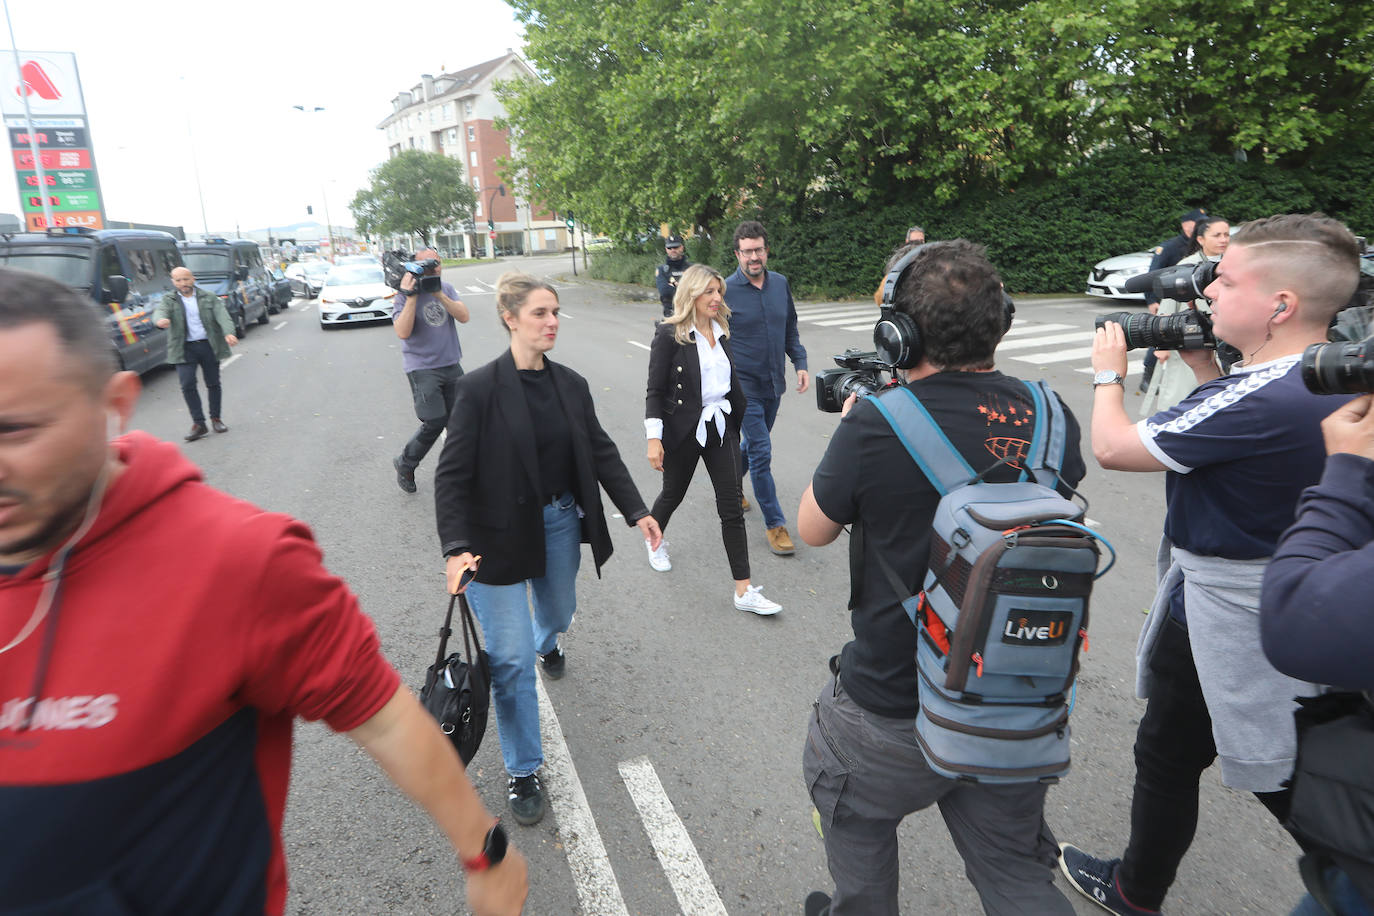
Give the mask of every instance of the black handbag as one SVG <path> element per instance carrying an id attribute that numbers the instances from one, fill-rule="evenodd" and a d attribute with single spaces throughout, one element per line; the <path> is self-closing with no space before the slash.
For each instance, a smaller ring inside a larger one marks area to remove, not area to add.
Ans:
<path id="1" fill-rule="evenodd" d="M 478 751 L 486 730 L 490 704 L 490 676 L 488 655 L 481 645 L 466 597 L 460 594 L 451 597 L 443 627 L 439 631 L 440 643 L 435 663 L 427 669 L 424 685 L 420 692 L 420 702 L 437 721 L 456 749 L 464 765 L 468 764 Z M 466 660 L 458 652 L 445 656 L 455 601 L 460 605 Z"/>

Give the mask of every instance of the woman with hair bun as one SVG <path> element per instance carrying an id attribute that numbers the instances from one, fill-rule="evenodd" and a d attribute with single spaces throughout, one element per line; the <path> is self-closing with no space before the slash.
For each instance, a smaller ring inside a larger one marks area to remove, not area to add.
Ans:
<path id="1" fill-rule="evenodd" d="M 576 372 L 547 358 L 556 341 L 559 325 L 558 293 L 547 283 L 516 271 L 501 275 L 496 292 L 498 317 L 510 335 L 510 350 L 460 379 L 435 482 L 437 522 L 450 594 L 461 591 L 464 571 L 476 569 L 467 593 L 486 640 L 503 762 L 509 777 L 509 801 L 514 819 L 523 825 L 539 822 L 547 807 L 537 771 L 543 762 L 534 658 L 540 656 L 546 677 L 561 678 L 567 662 L 559 643 L 576 610 L 575 583 L 583 542 L 590 544 L 598 575 L 613 549 L 598 489 L 603 487 L 619 511 L 655 547 L 662 540 L 658 524 L 648 512 L 613 442 L 598 422 L 586 380 Z"/>
<path id="2" fill-rule="evenodd" d="M 737 379 L 728 340 L 730 311 L 723 301 L 724 281 L 719 273 L 706 265 L 691 265 L 680 278 L 674 298 L 674 314 L 658 324 L 650 351 L 645 424 L 650 465 L 663 473 L 663 486 L 651 512 L 664 529 L 685 495 L 699 461 L 705 464 L 714 488 L 722 536 L 734 583 L 734 606 L 740 610 L 766 616 L 776 614 L 782 607 L 764 596 L 760 588 L 752 585 L 741 501 L 739 432 L 746 401 Z M 651 567 L 660 573 L 672 569 L 665 545 L 645 541 Z"/>

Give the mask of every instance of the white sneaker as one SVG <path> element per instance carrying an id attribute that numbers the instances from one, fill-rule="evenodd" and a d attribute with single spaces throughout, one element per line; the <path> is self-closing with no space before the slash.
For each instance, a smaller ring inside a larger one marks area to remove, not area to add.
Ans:
<path id="1" fill-rule="evenodd" d="M 672 567 L 667 550 L 667 540 L 662 540 L 658 549 L 654 550 L 646 538 L 645 545 L 651 567 L 656 571 L 663 572 L 670 571 Z"/>
<path id="2" fill-rule="evenodd" d="M 735 595 L 734 604 L 738 610 L 751 612 L 761 616 L 769 616 L 777 614 L 782 608 L 780 605 L 768 599 L 762 594 L 760 586 L 747 586 L 743 595 Z"/>

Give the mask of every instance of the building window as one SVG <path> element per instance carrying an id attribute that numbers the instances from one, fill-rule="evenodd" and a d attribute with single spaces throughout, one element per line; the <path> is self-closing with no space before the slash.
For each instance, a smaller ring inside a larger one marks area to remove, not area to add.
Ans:
<path id="1" fill-rule="evenodd" d="M 475 128 L 471 126 L 467 126 L 467 136 L 468 142 L 475 142 Z"/>
<path id="2" fill-rule="evenodd" d="M 452 103 L 444 103 L 442 110 L 442 116 L 445 121 L 452 119 Z"/>
<path id="3" fill-rule="evenodd" d="M 473 187 L 475 191 L 481 191 L 481 182 L 479 177 L 475 176 L 471 179 Z"/>
<path id="4" fill-rule="evenodd" d="M 476 150 L 470 150 L 469 153 L 470 166 L 474 168 L 478 167 L 479 164 L 478 159 L 478 155 Z"/>
<path id="5" fill-rule="evenodd" d="M 482 203 L 479 197 L 475 205 L 474 212 L 476 216 L 482 216 Z"/>
<path id="6" fill-rule="evenodd" d="M 448 143 L 450 146 L 458 144 L 458 136 L 456 128 L 450 128 L 448 131 Z"/>
<path id="7" fill-rule="evenodd" d="M 467 100 L 464 104 L 465 115 L 469 117 L 472 115 L 472 102 Z"/>

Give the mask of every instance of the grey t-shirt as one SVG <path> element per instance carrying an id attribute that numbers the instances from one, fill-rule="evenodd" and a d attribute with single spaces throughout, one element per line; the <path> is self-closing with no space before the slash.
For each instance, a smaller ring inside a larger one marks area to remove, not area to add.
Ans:
<path id="1" fill-rule="evenodd" d="M 418 297 L 415 320 L 410 337 L 401 341 L 404 371 L 408 372 L 452 366 L 460 363 L 462 354 L 455 321 L 435 294 L 421 293 Z M 393 321 L 407 301 L 399 291 L 393 300 Z M 442 286 L 443 294 L 456 301 L 460 296 L 452 285 L 445 282 Z"/>

